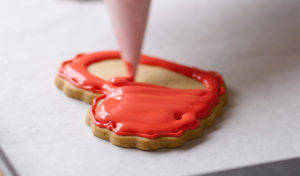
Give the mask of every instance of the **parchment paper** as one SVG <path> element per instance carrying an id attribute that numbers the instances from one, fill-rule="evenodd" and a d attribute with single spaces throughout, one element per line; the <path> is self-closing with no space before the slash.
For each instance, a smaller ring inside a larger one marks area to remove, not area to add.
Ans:
<path id="1" fill-rule="evenodd" d="M 67 97 L 54 86 L 54 77 L 59 64 L 77 54 L 109 49 L 118 49 L 103 1 L 39 0 L 7 0 L 0 3 L 0 144 L 20 175 L 40 176 L 65 175 L 181 175 L 198 174 L 300 156 L 300 43 L 300 0 L 274 0 L 270 1 L 252 0 L 195 0 L 185 1 L 175 0 L 153 1 L 144 46 L 144 53 L 187 65 L 220 72 L 228 85 L 229 103 L 224 112 L 212 128 L 206 130 L 203 137 L 187 142 L 183 147 L 175 149 L 163 149 L 152 152 L 120 148 L 93 136 L 91 130 L 85 123 L 85 115 L 90 105 Z"/>

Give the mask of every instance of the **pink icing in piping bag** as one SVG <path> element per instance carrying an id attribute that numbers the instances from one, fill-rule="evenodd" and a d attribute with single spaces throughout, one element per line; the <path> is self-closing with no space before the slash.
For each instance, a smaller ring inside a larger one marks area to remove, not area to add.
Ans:
<path id="1" fill-rule="evenodd" d="M 123 60 L 127 66 L 129 76 L 133 81 L 136 70 L 137 65 L 139 62 L 140 54 L 142 46 L 144 36 L 150 4 L 151 0 L 106 0 L 106 2 L 115 32 L 121 51 L 121 56 Z"/>

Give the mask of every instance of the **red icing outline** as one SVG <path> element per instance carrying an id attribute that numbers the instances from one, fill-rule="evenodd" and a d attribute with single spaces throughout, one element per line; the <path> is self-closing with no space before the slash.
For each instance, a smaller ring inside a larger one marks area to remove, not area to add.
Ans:
<path id="1" fill-rule="evenodd" d="M 140 64 L 144 64 L 162 67 L 185 75 L 203 83 L 205 88 L 204 90 L 196 89 L 191 90 L 167 88 L 159 86 L 143 83 L 131 82 L 130 79 L 122 78 L 115 78 L 110 81 L 106 81 L 91 74 L 87 70 L 88 65 L 97 62 L 109 59 L 115 59 L 120 58 L 120 52 L 116 51 L 107 51 L 103 52 L 98 52 L 90 54 L 79 54 L 73 59 L 62 63 L 58 73 L 59 76 L 66 79 L 76 86 L 83 89 L 96 93 L 104 93 L 95 99 L 90 111 L 93 123 L 98 127 L 106 128 L 119 135 L 131 135 L 144 137 L 152 139 L 162 136 L 181 136 L 185 130 L 194 129 L 198 127 L 201 119 L 208 116 L 211 112 L 213 107 L 219 103 L 219 97 L 224 94 L 223 81 L 220 75 L 214 72 L 207 72 L 194 68 L 181 65 L 144 55 L 141 56 Z M 97 103 L 103 99 L 103 102 L 97 107 Z"/>

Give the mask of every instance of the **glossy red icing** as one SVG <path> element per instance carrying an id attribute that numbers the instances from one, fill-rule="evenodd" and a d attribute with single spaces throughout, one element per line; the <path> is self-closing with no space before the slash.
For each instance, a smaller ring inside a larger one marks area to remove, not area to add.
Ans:
<path id="1" fill-rule="evenodd" d="M 94 92 L 103 94 L 95 99 L 90 111 L 93 122 L 96 126 L 106 128 L 119 135 L 128 135 L 139 136 L 152 139 L 161 136 L 181 136 L 185 130 L 198 128 L 201 118 L 207 117 L 211 112 L 214 106 L 219 103 L 219 98 L 224 92 L 222 85 L 223 81 L 220 75 L 214 72 L 208 72 L 162 60 L 157 58 L 142 55 L 139 63 L 162 67 L 182 74 L 192 78 L 204 84 L 205 89 L 179 89 L 169 88 L 143 83 L 133 82 L 128 78 L 112 78 L 109 82 L 90 74 L 87 70 L 87 66 L 95 62 L 99 62 L 104 60 L 120 58 L 120 53 L 116 51 L 110 51 L 108 52 L 100 52 L 89 54 L 82 54 L 69 61 L 64 62 L 59 70 L 58 75 L 66 79 L 76 86 Z M 99 100 L 103 100 L 98 107 Z"/>

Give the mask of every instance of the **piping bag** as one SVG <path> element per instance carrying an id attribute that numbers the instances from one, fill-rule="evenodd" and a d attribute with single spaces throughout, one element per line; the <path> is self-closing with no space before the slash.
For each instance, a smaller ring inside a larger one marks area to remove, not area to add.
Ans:
<path id="1" fill-rule="evenodd" d="M 128 77 L 122 78 L 133 82 L 137 66 L 139 62 L 141 51 L 148 15 L 151 0 L 104 0 L 108 8 L 109 13 L 112 23 L 118 42 L 121 52 L 121 59 L 125 62 L 127 69 L 128 73 Z M 110 81 L 116 84 L 121 84 L 121 82 L 126 81 L 121 78 L 112 78 Z"/>

